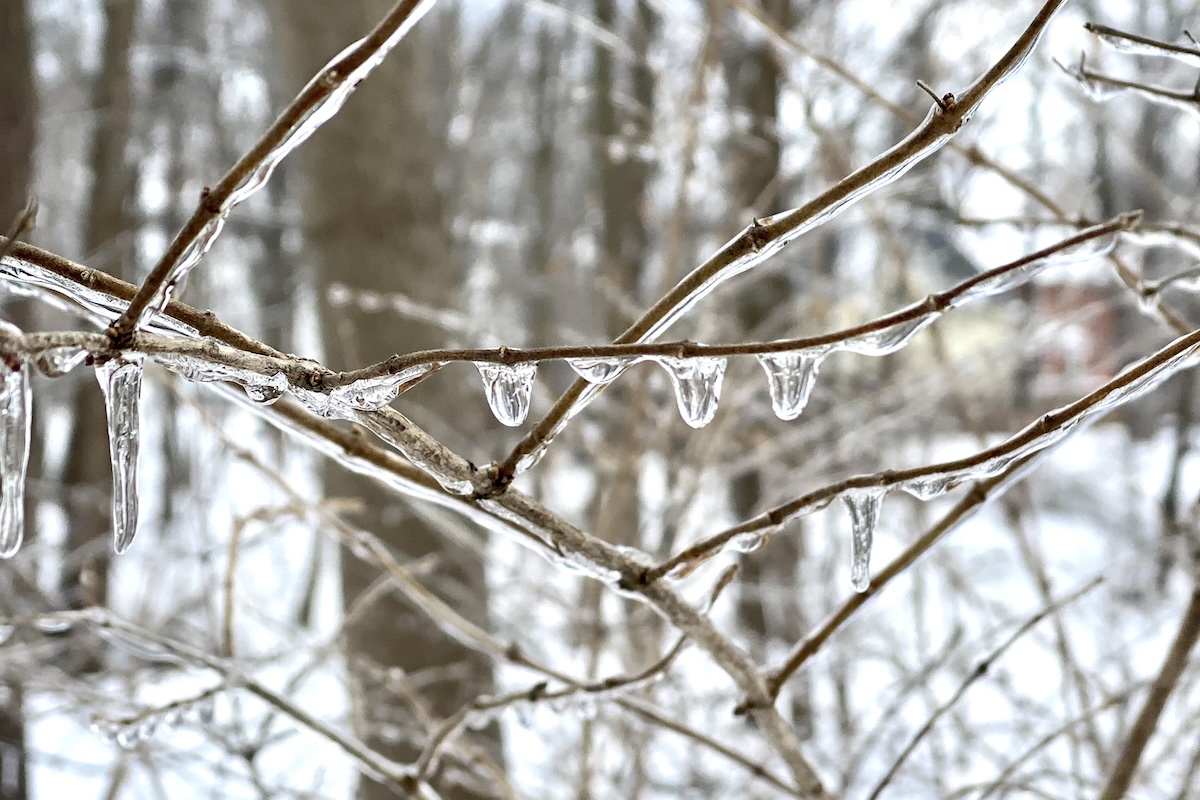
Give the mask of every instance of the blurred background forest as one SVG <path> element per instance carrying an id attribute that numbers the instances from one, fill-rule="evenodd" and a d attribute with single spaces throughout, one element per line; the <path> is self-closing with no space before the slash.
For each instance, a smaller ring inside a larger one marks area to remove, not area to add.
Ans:
<path id="1" fill-rule="evenodd" d="M 36 421 L 24 548 L 0 566 L 0 616 L 41 622 L 0 628 L 0 798 L 371 798 L 396 796 L 327 732 L 345 731 L 391 760 L 416 761 L 440 722 L 482 695 L 528 694 L 446 745 L 433 784 L 444 798 L 696 798 L 800 796 L 754 723 L 733 714 L 740 693 L 698 648 L 687 647 L 659 674 L 627 691 L 538 701 L 557 687 L 639 673 L 671 649 L 677 634 L 648 608 L 492 535 L 469 519 L 391 492 L 330 462 L 209 388 L 148 365 L 142 411 L 141 531 L 129 554 L 111 556 L 110 463 L 103 403 L 90 368 L 34 383 Z M 940 93 L 968 86 L 1016 39 L 1038 7 L 994 0 L 442 0 L 329 123 L 282 165 L 266 189 L 241 206 L 178 297 L 271 345 L 345 370 L 418 349 L 610 342 L 674 283 L 755 218 L 797 206 L 906 136 L 930 108 L 918 78 Z M 1197 401 L 1190 371 L 1070 440 L 838 626 L 784 686 L 778 705 L 830 793 L 840 797 L 1095 798 L 1108 780 L 1195 588 L 1200 463 L 1192 447 Z M 587 532 L 662 560 L 704 536 L 848 474 L 917 465 L 973 452 L 1095 388 L 1175 335 L 1099 258 L 946 315 L 902 351 L 881 359 L 843 353 L 827 359 L 803 415 L 778 420 L 754 358 L 731 358 L 717 415 L 701 430 L 683 424 L 666 373 L 652 363 L 633 367 L 582 413 L 517 485 Z M 951 146 L 698 304 L 667 337 L 708 342 L 763 341 L 829 332 L 876 317 L 1129 209 L 1178 235 L 1121 244 L 1116 253 L 1143 286 L 1195 266 L 1200 252 L 1200 101 L 1169 108 L 1127 91 L 1096 101 L 1070 73 L 1085 51 L 1087 69 L 1191 93 L 1196 68 L 1107 49 L 1082 26 L 1092 21 L 1173 43 L 1200 20 L 1195 0 L 1078 0 L 1059 12 L 1024 69 L 991 94 Z M 387 0 L 0 0 L 0 226 L 35 196 L 41 208 L 30 243 L 138 284 L 211 186 L 321 67 L 385 15 Z M 840 503 L 791 525 L 756 552 L 722 556 L 679 585 L 699 607 L 727 563 L 742 571 L 711 608 L 715 624 L 760 665 L 775 665 L 851 598 L 849 517 Z M 521 436 L 491 416 L 476 369 L 453 363 L 395 402 L 398 409 L 477 465 L 502 458 Z M 1133 777 L 1131 798 L 1174 800 L 1200 796 L 1200 662 L 1185 667 Z M 882 509 L 873 564 L 884 565 L 928 529 L 959 496 L 923 503 L 895 492 Z M 25 330 L 70 330 L 80 320 L 35 301 L 0 292 L 1 314 Z M 429 592 L 486 633 L 495 651 L 464 642 L 417 597 Z M 534 421 L 576 376 L 564 363 L 542 363 L 532 400 Z M 145 635 L 57 620 L 53 612 L 104 606 Z M 1186 278 L 1161 292 L 1186 321 L 1200 318 Z M 221 663 L 184 658 L 154 638 L 184 643 Z M 1017 631 L 1020 637 L 982 671 L 978 667 Z"/>

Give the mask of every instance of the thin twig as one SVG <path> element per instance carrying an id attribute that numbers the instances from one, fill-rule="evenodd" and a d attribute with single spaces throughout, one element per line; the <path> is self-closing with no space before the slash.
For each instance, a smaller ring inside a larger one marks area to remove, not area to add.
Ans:
<path id="1" fill-rule="evenodd" d="M 1120 751 L 1113 761 L 1113 769 L 1103 790 L 1098 796 L 1098 800 L 1119 800 L 1125 796 L 1129 789 L 1145 748 L 1156 728 L 1167 701 L 1176 687 L 1188 663 L 1190 654 L 1200 636 L 1200 585 L 1192 590 L 1189 602 L 1181 618 L 1179 629 L 1155 678 L 1133 725 Z"/>
<path id="2" fill-rule="evenodd" d="M 1032 51 L 1046 25 L 1065 0 L 1048 0 L 1008 51 L 960 96 L 946 95 L 945 108 L 935 105 L 922 124 L 901 142 L 800 207 L 752 224 L 690 273 L 616 340 L 619 345 L 658 338 L 670 323 L 717 284 L 766 259 L 790 240 L 829 219 L 852 203 L 882 187 L 949 141 L 995 86 L 1019 69 Z M 518 465 L 546 447 L 578 409 L 604 388 L 579 378 L 497 468 L 494 483 L 496 493 L 503 492 L 518 472 Z"/>
<path id="3" fill-rule="evenodd" d="M 215 186 L 204 190 L 197 208 L 176 236 L 131 300 L 129 307 L 113 322 L 108 331 L 115 349 L 123 349 L 127 338 L 139 324 L 154 298 L 165 286 L 187 252 L 195 247 L 210 225 L 228 212 L 230 199 L 242 187 L 261 176 L 261 170 L 304 125 L 312 125 L 315 115 L 323 104 L 352 90 L 362 78 L 361 70 L 379 62 L 386 49 L 396 43 L 394 37 L 413 21 L 414 13 L 428 8 L 427 0 L 400 0 L 366 37 L 338 57 L 309 82 L 256 143 L 234 165 Z"/>
<path id="4" fill-rule="evenodd" d="M 867 800 L 876 800 L 906 761 L 908 757 L 937 723 L 965 694 L 972 685 L 987 674 L 992 665 L 1017 641 L 1040 622 L 1086 594 L 1103 582 L 1103 578 L 1097 577 L 1072 593 L 1044 608 L 1025 622 L 974 668 L 966 679 L 946 702 L 939 706 L 914 735 L 870 794 Z"/>

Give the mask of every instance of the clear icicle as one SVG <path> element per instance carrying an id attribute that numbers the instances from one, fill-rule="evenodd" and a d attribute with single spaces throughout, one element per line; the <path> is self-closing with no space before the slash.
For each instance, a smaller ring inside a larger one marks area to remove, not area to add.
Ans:
<path id="1" fill-rule="evenodd" d="M 927 501 L 943 495 L 961 481 L 945 473 L 911 480 L 899 484 L 899 488 L 919 500 Z"/>
<path id="2" fill-rule="evenodd" d="M 23 540 L 25 500 L 24 496 L 29 453 L 31 425 L 31 393 L 28 365 L 23 363 L 16 369 L 0 360 L 0 496 L 0 558 L 9 558 L 16 554 Z"/>
<path id="3" fill-rule="evenodd" d="M 767 376 L 773 411 L 779 419 L 787 421 L 795 419 L 802 413 L 810 398 L 825 352 L 816 350 L 804 350 L 782 353 L 761 354 L 756 357 Z"/>
<path id="4" fill-rule="evenodd" d="M 846 493 L 842 498 L 851 516 L 852 534 L 851 580 L 856 591 L 865 592 L 870 584 L 870 555 L 881 506 L 886 492 L 882 487 L 865 490 L 857 490 Z"/>
<path id="5" fill-rule="evenodd" d="M 593 384 L 603 385 L 612 382 L 629 367 L 641 360 L 640 357 L 623 356 L 616 357 L 574 358 L 567 360 L 568 364 L 581 377 Z"/>
<path id="6" fill-rule="evenodd" d="M 723 357 L 697 357 L 691 358 L 657 357 L 656 361 L 668 372 L 674 386 L 679 412 L 686 423 L 693 428 L 700 428 L 712 421 L 717 409 L 727 362 Z"/>
<path id="7" fill-rule="evenodd" d="M 143 366 L 141 357 L 126 353 L 97 368 L 96 373 L 104 398 L 107 418 L 113 479 L 112 518 L 115 553 L 121 554 L 128 550 L 136 533 L 138 517 L 137 468 L 139 446 L 139 413 Z"/>
<path id="8" fill-rule="evenodd" d="M 533 384 L 537 369 L 537 362 L 526 362 L 510 365 L 482 362 L 476 362 L 476 366 L 482 377 L 488 404 L 496 418 L 505 426 L 520 426 L 528 414 Z"/>

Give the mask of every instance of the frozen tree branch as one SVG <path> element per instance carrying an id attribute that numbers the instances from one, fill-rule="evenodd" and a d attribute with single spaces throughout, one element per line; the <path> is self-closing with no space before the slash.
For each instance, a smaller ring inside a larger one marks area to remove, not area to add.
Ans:
<path id="1" fill-rule="evenodd" d="M 435 0 L 400 0 L 380 23 L 363 39 L 349 47 L 314 77 L 262 136 L 221 179 L 215 187 L 205 189 L 197 208 L 169 246 L 121 315 L 112 323 L 108 332 L 116 349 L 126 349 L 128 336 L 144 322 L 147 314 L 160 313 L 169 300 L 171 290 L 204 255 L 218 236 L 231 209 L 265 185 L 278 163 L 336 113 L 361 81 L 382 62 L 388 53 L 432 6 Z"/>
<path id="2" fill-rule="evenodd" d="M 617 344 L 651 341 L 721 283 L 766 261 L 794 238 L 834 217 L 848 206 L 888 184 L 946 144 L 975 111 L 986 95 L 1024 64 L 1049 21 L 1066 0 L 1048 0 L 1010 49 L 986 72 L 959 96 L 949 93 L 931 108 L 924 121 L 900 143 L 798 208 L 754 222 L 694 270 L 662 298 L 616 340 Z M 582 404 L 589 402 L 603 388 L 579 378 L 498 467 L 494 491 L 502 492 L 525 463 L 534 462 Z"/>

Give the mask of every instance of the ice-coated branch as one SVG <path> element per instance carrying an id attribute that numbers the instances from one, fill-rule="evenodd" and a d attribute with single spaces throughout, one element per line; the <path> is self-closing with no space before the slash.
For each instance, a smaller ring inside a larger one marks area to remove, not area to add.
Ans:
<path id="1" fill-rule="evenodd" d="M 284 158 L 337 113 L 354 90 L 434 4 L 435 0 L 399 0 L 373 31 L 337 56 L 310 81 L 261 137 L 214 186 L 202 192 L 199 205 L 158 261 L 128 306 L 112 324 L 108 331 L 116 349 L 123 349 L 130 334 L 144 323 L 148 315 L 160 313 L 169 301 L 172 289 L 205 254 L 218 236 L 231 209 L 265 185 L 276 167 Z"/>
<path id="2" fill-rule="evenodd" d="M 933 713 L 911 738 L 888 770 L 868 796 L 866 800 L 877 800 L 914 750 L 944 715 L 954 707 L 972 685 L 988 673 L 992 665 L 1002 657 L 1017 641 L 1041 622 L 1090 592 L 1103 582 L 1103 577 L 1097 577 L 1071 593 L 1053 602 L 1028 619 L 1015 630 L 991 652 L 975 666 L 951 697 L 935 709 Z"/>
<path id="3" fill-rule="evenodd" d="M 798 54 L 837 76 L 906 124 L 915 125 L 919 121 L 916 117 L 886 97 L 843 64 L 825 54 L 812 50 L 744 0 L 733 0 L 735 6 L 751 19 L 780 47 L 792 54 Z M 952 139 L 946 147 L 964 156 L 971 164 L 988 170 L 1047 210 L 1061 222 L 1081 228 L 1094 224 L 1086 219 L 1069 214 L 1066 209 L 1033 182 L 987 155 L 976 145 L 965 145 Z M 1143 309 L 1152 311 L 1164 324 L 1178 335 L 1186 334 L 1192 328 L 1175 310 L 1165 303 L 1151 302 L 1158 298 L 1146 298 L 1144 285 L 1137 274 L 1114 253 L 1107 255 L 1121 281 L 1139 300 Z"/>
<path id="4" fill-rule="evenodd" d="M 715 413 L 725 357 L 755 355 L 766 372 L 774 409 L 781 418 L 793 419 L 803 410 L 822 360 L 839 349 L 877 357 L 897 351 L 947 310 L 1015 288 L 1050 267 L 1087 260 L 1111 251 L 1119 235 L 1136 231 L 1140 216 L 1135 211 L 1095 225 L 1009 263 L 984 272 L 900 310 L 859 325 L 815 336 L 764 342 L 706 345 L 687 341 L 531 348 L 439 349 L 397 355 L 376 364 L 347 372 L 333 372 L 316 362 L 275 353 L 267 348 L 248 349 L 242 337 L 232 346 L 211 337 L 200 338 L 133 333 L 128 339 L 128 350 L 146 354 L 192 381 L 235 381 L 259 402 L 272 402 L 287 390 L 317 414 L 335 417 L 380 409 L 448 362 L 472 362 L 480 369 L 490 406 L 505 424 L 519 425 L 527 411 L 537 361 L 564 359 L 589 383 L 610 383 L 639 360 L 656 360 L 670 371 L 685 419 L 695 426 L 704 425 Z M 67 352 L 81 357 L 84 350 L 104 360 L 111 342 L 98 334 L 37 334 L 24 340 L 25 356 L 63 361 Z M 37 284 L 39 276 L 13 262 L 0 262 L 0 276 Z M 119 304 L 116 297 L 95 302 L 104 308 Z M 469 483 L 458 481 L 455 485 L 466 491 Z M 367 425 L 385 439 L 378 425 Z M 75 297 L 85 290 L 75 287 Z M 49 263 L 42 253 L 38 261 Z"/>
<path id="5" fill-rule="evenodd" d="M 1123 93 L 1131 93 L 1153 103 L 1188 113 L 1200 118 L 1200 84 L 1190 90 L 1182 91 L 1119 78 L 1088 69 L 1085 58 L 1082 56 L 1077 64 L 1069 66 L 1055 60 L 1058 67 L 1078 84 L 1085 94 L 1093 100 L 1103 102 Z"/>
<path id="6" fill-rule="evenodd" d="M 480 479 L 468 463 L 391 409 L 357 412 L 353 419 L 385 437 L 399 452 L 372 442 L 357 428 L 342 427 L 286 399 L 272 405 L 253 402 L 240 392 L 233 396 L 271 424 L 302 439 L 319 452 L 401 494 L 449 508 L 561 565 L 585 574 L 630 597 L 647 603 L 704 651 L 731 677 L 742 693 L 755 702 L 754 716 L 769 743 L 787 766 L 801 797 L 829 798 L 790 726 L 773 706 L 754 662 L 699 612 L 662 583 L 645 584 L 646 561 L 581 530 L 513 488 L 496 498 L 481 497 L 479 491 L 460 494 L 447 490 Z M 135 292 L 134 286 L 20 243 L 0 267 L 11 278 L 15 269 L 40 286 L 37 291 L 69 299 L 73 308 L 100 319 L 105 307 L 122 307 Z M 206 336 L 252 353 L 279 357 L 283 355 L 220 322 L 210 311 L 202 313 L 172 299 L 164 316 L 150 322 L 178 334 L 167 323 L 182 327 L 182 336 Z"/>
<path id="7" fill-rule="evenodd" d="M 211 654 L 198 647 L 134 624 L 99 606 L 79 611 L 59 612 L 41 617 L 68 626 L 79 624 L 87 625 L 106 638 L 118 637 L 133 647 L 168 654 L 174 661 L 205 668 L 222 677 L 224 690 L 241 689 L 253 695 L 302 726 L 335 744 L 355 762 L 361 771 L 377 781 L 386 782 L 402 790 L 415 787 L 410 768 L 386 758 L 356 738 L 313 716 L 286 698 L 245 674 L 237 663 Z M 24 624 L 24 620 L 4 620 L 5 624 Z"/>
<path id="8" fill-rule="evenodd" d="M 946 144 L 974 112 L 988 93 L 1023 66 L 1053 15 L 1066 0 L 1047 0 L 1014 44 L 989 70 L 959 96 L 949 93 L 931 107 L 923 122 L 898 144 L 803 205 L 752 223 L 682 280 L 615 341 L 620 344 L 655 340 L 690 308 L 721 283 L 762 263 L 803 233 L 827 221 L 858 200 L 887 185 Z M 522 466 L 536 459 L 582 405 L 590 401 L 604 386 L 580 378 L 559 398 L 547 414 L 496 469 L 495 492 L 503 492 Z"/>
<path id="9" fill-rule="evenodd" d="M 1093 34 L 1102 42 L 1117 51 L 1137 55 L 1172 58 L 1193 67 L 1200 67 L 1200 49 L 1192 39 L 1192 46 L 1175 45 L 1139 35 L 1122 31 L 1108 26 L 1089 22 L 1084 24 L 1084 28 Z"/>
<path id="10" fill-rule="evenodd" d="M 1119 752 L 1115 754 L 1112 770 L 1102 791 L 1098 796 L 1099 800 L 1118 800 L 1126 796 L 1142 758 L 1146 745 L 1156 729 L 1168 699 L 1175 690 L 1190 661 L 1190 656 L 1200 638 L 1200 585 L 1194 585 L 1188 603 L 1181 618 L 1179 627 L 1165 657 L 1133 724 Z"/>
<path id="11" fill-rule="evenodd" d="M 651 582 L 670 575 L 679 577 L 687 574 L 704 561 L 728 547 L 741 550 L 757 549 L 763 541 L 789 521 L 825 507 L 839 497 L 854 497 L 862 493 L 900 489 L 922 500 L 931 499 L 965 482 L 996 476 L 1024 457 L 1057 445 L 1081 424 L 1088 423 L 1150 391 L 1181 370 L 1194 366 L 1200 351 L 1200 331 L 1193 331 L 1134 364 L 1110 381 L 1079 400 L 1044 415 L 1004 441 L 968 457 L 912 468 L 852 476 L 807 493 L 758 516 L 698 542 L 646 573 L 644 579 Z"/>

